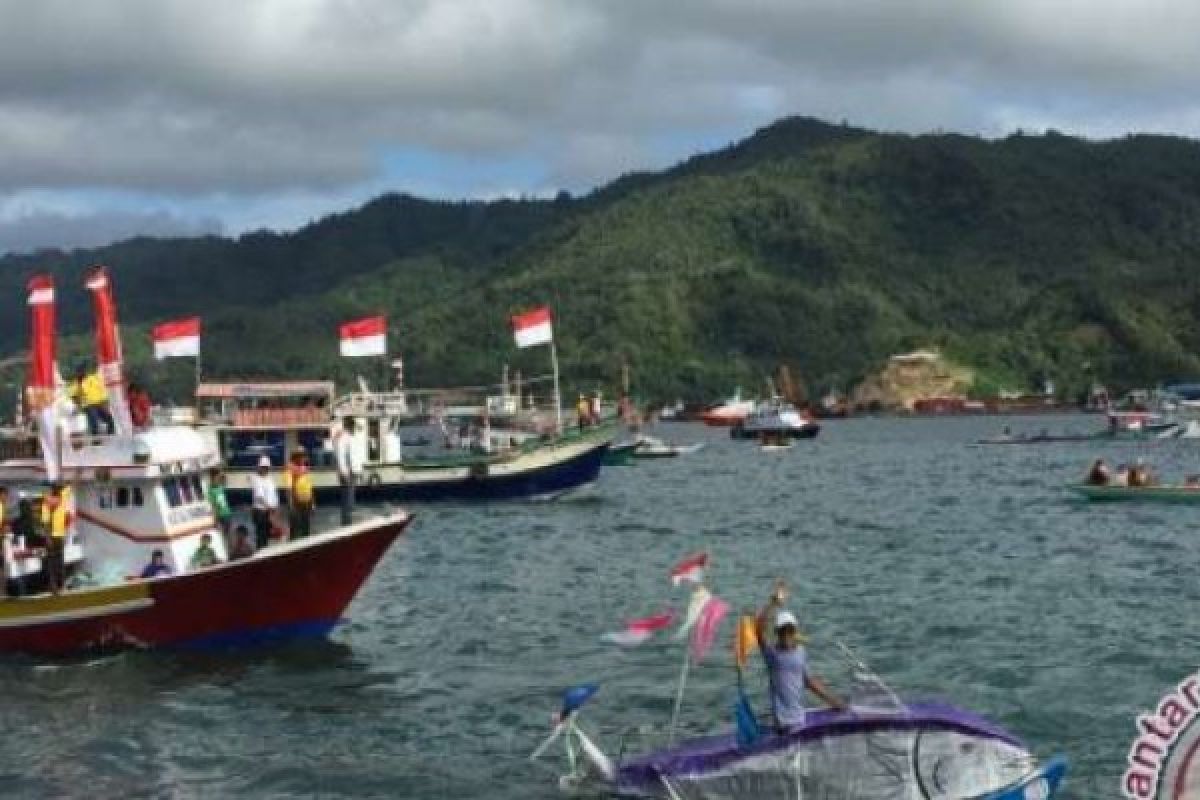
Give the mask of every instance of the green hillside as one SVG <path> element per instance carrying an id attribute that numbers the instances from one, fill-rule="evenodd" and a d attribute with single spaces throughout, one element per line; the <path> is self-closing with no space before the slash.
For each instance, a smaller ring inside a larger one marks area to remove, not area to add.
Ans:
<path id="1" fill-rule="evenodd" d="M 393 194 L 286 235 L 258 233 L 230 239 L 136 240 L 93 251 L 4 258 L 0 263 L 0 334 L 11 352 L 23 346 L 25 322 L 21 284 L 34 269 L 49 269 L 77 286 L 84 265 L 103 261 L 114 268 L 130 357 L 146 359 L 145 327 L 150 321 L 197 312 L 205 318 L 205 371 L 213 377 L 335 376 L 344 381 L 366 366 L 336 357 L 335 325 L 356 314 L 385 310 L 394 321 L 393 346 L 406 357 L 411 382 L 426 384 L 488 380 L 505 361 L 530 373 L 544 367 L 543 353 L 514 351 L 506 322 L 512 311 L 546 301 L 554 308 L 563 368 L 577 384 L 613 383 L 621 360 L 628 359 L 641 394 L 658 399 L 711 397 L 739 383 L 750 387 L 782 362 L 792 365 L 813 389 L 851 385 L 895 351 L 936 344 L 993 385 L 1030 386 L 1047 377 L 1075 391 L 1095 377 L 1118 387 L 1200 376 L 1200 144 L 1179 138 L 1139 136 L 1098 143 L 1052 134 L 989 140 L 953 135 L 895 136 L 797 118 L 783 120 L 726 149 L 692 159 L 666 172 L 628 175 L 584 198 L 441 204 Z M 138 367 L 150 383 L 183 386 L 188 365 Z M 64 292 L 66 327 L 77 331 L 89 324 L 82 292 Z"/>

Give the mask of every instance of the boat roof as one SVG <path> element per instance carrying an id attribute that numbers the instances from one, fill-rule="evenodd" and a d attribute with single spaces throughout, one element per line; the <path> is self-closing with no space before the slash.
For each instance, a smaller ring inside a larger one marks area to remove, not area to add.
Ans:
<path id="1" fill-rule="evenodd" d="M 206 383 L 198 384 L 195 397 L 206 399 L 223 399 L 253 397 L 278 397 L 312 395 L 332 395 L 336 389 L 333 381 L 266 381 L 262 382 Z"/>
<path id="2" fill-rule="evenodd" d="M 153 477 L 169 472 L 198 471 L 216 466 L 219 459 L 210 444 L 200 433 L 190 427 L 174 426 L 150 429 L 130 437 L 101 437 L 77 450 L 64 449 L 63 472 L 77 478 L 90 479 L 96 476 L 96 471 L 119 470 L 121 475 L 129 477 Z M 0 481 L 36 480 L 45 474 L 45 463 L 39 455 L 33 458 L 15 458 L 0 462 Z"/>
<path id="3" fill-rule="evenodd" d="M 658 775 L 692 774 L 717 770 L 746 757 L 786 749 L 800 743 L 835 736 L 863 734 L 885 730 L 907 730 L 952 731 L 1001 741 L 1017 747 L 1024 747 L 1024 743 L 997 724 L 978 715 L 947 704 L 933 702 L 912 704 L 900 710 L 840 711 L 825 709 L 808 712 L 805 725 L 780 735 L 769 735 L 749 747 L 740 747 L 733 732 L 688 740 L 674 747 L 627 760 L 620 767 L 622 781 L 657 781 Z"/>

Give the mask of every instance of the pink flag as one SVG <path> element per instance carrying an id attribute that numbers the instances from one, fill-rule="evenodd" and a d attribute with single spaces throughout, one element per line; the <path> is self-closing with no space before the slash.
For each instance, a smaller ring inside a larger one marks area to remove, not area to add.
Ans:
<path id="1" fill-rule="evenodd" d="M 701 552 L 684 559 L 671 570 L 670 577 L 673 584 L 677 586 L 684 582 L 699 583 L 703 581 L 705 569 L 708 562 L 708 553 Z"/>
<path id="2" fill-rule="evenodd" d="M 623 646 L 633 646 L 641 644 L 653 636 L 653 634 L 667 627 L 673 623 L 676 615 L 673 611 L 627 622 L 624 630 L 604 634 L 602 638 L 609 642 Z"/>
<path id="3" fill-rule="evenodd" d="M 730 610 L 729 604 L 715 596 L 710 596 L 701 611 L 699 617 L 691 632 L 690 650 L 693 661 L 698 663 L 710 649 L 714 641 L 721 622 Z"/>

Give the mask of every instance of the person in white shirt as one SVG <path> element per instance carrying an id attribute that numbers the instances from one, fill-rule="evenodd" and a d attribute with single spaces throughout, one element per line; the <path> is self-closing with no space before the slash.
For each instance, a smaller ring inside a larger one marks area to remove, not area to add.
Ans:
<path id="1" fill-rule="evenodd" d="M 260 550 L 269 544 L 273 518 L 279 507 L 279 497 L 276 485 L 270 474 L 271 461 L 265 454 L 259 460 L 256 473 L 251 478 L 252 502 L 252 520 L 255 532 L 256 548 Z"/>
<path id="2" fill-rule="evenodd" d="M 335 461 L 341 493 L 341 524 L 344 526 L 352 524 L 355 501 L 355 481 L 356 467 L 353 446 L 353 437 L 355 430 L 355 423 L 352 418 L 346 417 L 342 421 L 342 428 L 334 433 L 333 442 Z"/>

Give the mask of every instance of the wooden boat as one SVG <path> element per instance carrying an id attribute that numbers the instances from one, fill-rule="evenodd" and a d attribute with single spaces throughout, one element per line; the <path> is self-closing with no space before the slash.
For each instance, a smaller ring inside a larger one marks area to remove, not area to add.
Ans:
<path id="1" fill-rule="evenodd" d="M 0 601 L 0 650 L 57 656 L 99 649 L 171 647 L 223 647 L 291 637 L 324 635 L 333 627 L 394 540 L 409 526 L 410 515 L 399 513 L 262 549 L 245 558 L 230 561 L 208 497 L 208 473 L 220 460 L 211 443 L 190 426 L 168 426 L 134 431 L 123 411 L 120 350 L 111 298 L 106 297 L 97 339 L 117 432 L 110 435 L 79 434 L 74 425 L 79 415 L 61 398 L 54 381 L 53 289 L 49 278 L 41 275 L 29 298 L 35 319 L 28 395 L 37 431 L 17 430 L 0 439 L 0 484 L 29 504 L 51 486 L 63 488 L 58 502 L 67 520 L 62 555 L 67 588 L 56 594 L 46 592 L 45 550 L 33 525 L 4 536 L 5 571 L 16 594 Z M 208 541 L 219 564 L 192 569 L 193 554 Z M 160 558 L 171 574 L 152 578 L 140 577 L 152 557 Z"/>
<path id="2" fill-rule="evenodd" d="M 299 450 L 306 454 L 317 500 L 335 502 L 340 494 L 330 434 L 350 421 L 354 429 L 351 440 L 355 463 L 360 465 L 356 494 L 365 501 L 488 500 L 556 495 L 594 481 L 617 432 L 611 422 L 558 432 L 553 418 L 543 418 L 535 424 L 518 425 L 515 405 L 507 410 L 498 403 L 439 410 L 433 414 L 410 406 L 410 392 L 357 392 L 335 399 L 331 382 L 311 381 L 278 383 L 203 384 L 197 389 L 199 429 L 210 437 L 225 461 L 228 494 L 232 502 L 245 503 L 250 499 L 251 477 L 260 458 L 267 457 L 279 486 L 289 457 Z M 457 446 L 414 450 L 405 446 L 404 431 L 428 426 L 434 416 L 445 426 L 446 420 L 488 420 L 486 425 L 473 425 L 471 438 L 459 436 Z"/>
<path id="3" fill-rule="evenodd" d="M 1200 487 L 1192 487 L 1176 485 L 1159 485 L 1147 487 L 1132 487 L 1124 486 L 1075 484 L 1068 488 L 1092 502 L 1156 503 L 1161 504 L 1200 504 Z"/>

